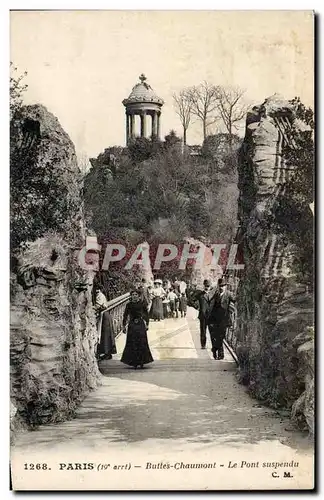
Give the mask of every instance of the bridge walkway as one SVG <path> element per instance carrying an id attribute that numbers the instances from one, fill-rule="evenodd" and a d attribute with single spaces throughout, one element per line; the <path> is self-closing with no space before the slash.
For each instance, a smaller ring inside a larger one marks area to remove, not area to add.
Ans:
<path id="1" fill-rule="evenodd" d="M 99 367 L 102 374 L 101 386 L 87 397 L 78 409 L 74 419 L 56 424 L 42 426 L 32 432 L 24 432 L 19 435 L 12 450 L 11 459 L 22 464 L 27 455 L 29 461 L 46 462 L 56 463 L 93 462 L 120 465 L 132 463 L 132 468 L 127 473 L 127 485 L 132 484 L 133 489 L 153 489 L 157 486 L 168 489 L 204 489 L 207 484 L 214 489 L 246 487 L 247 481 L 260 488 L 276 488 L 272 475 L 273 469 L 261 469 L 263 461 L 299 461 L 303 465 L 294 481 L 294 486 L 309 484 L 309 480 L 305 475 L 310 469 L 313 458 L 312 447 L 307 437 L 291 430 L 288 416 L 263 406 L 251 398 L 236 378 L 236 364 L 228 352 L 223 361 L 215 361 L 212 357 L 209 343 L 206 350 L 201 350 L 199 343 L 199 326 L 194 309 L 189 308 L 187 318 L 170 319 L 151 323 L 148 334 L 154 362 L 140 371 L 126 366 L 119 361 L 125 341 L 125 334 L 117 337 L 118 354 L 113 359 L 100 362 Z M 158 464 L 162 462 L 177 463 L 217 462 L 222 469 L 172 470 L 163 477 L 160 469 L 147 471 L 147 464 Z M 111 471 L 104 473 L 93 472 L 94 489 L 123 489 L 125 485 L 122 475 Z M 62 470 L 59 476 L 68 489 L 80 488 L 80 476 Z M 37 483 L 39 489 L 55 489 L 58 475 L 39 475 Z M 258 464 L 259 466 L 244 466 L 235 476 L 227 465 L 231 462 Z M 291 482 L 280 482 L 280 488 L 291 488 Z"/>

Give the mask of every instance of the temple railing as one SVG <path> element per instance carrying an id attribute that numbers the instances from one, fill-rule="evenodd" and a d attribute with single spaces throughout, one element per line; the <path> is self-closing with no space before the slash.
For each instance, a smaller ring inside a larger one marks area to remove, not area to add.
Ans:
<path id="1" fill-rule="evenodd" d="M 112 320 L 114 337 L 116 337 L 122 332 L 123 326 L 123 317 L 126 305 L 129 301 L 130 296 L 129 292 L 125 294 L 115 298 L 108 302 L 107 308 L 101 313 L 98 328 L 98 332 L 101 332 L 102 319 L 103 313 L 109 313 Z"/>

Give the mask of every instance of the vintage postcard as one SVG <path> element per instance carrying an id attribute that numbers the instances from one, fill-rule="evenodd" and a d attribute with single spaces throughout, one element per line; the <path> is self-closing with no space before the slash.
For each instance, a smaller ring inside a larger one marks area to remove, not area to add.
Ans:
<path id="1" fill-rule="evenodd" d="M 10 400 L 11 470 L 12 490 L 152 491 L 305 490 L 314 489 L 314 213 L 314 13 L 310 11 L 196 11 L 22 10 L 10 12 L 10 179 L 11 265 Z"/>

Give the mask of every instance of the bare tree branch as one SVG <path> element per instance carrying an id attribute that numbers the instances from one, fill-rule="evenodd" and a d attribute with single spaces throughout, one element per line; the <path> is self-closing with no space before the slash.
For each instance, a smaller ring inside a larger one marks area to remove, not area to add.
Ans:
<path id="1" fill-rule="evenodd" d="M 187 91 L 184 89 L 177 94 L 174 92 L 173 97 L 176 112 L 178 115 L 183 128 L 183 140 L 185 146 L 186 144 L 186 133 L 190 123 L 191 117 L 191 102 Z"/>
<path id="2" fill-rule="evenodd" d="M 213 124 L 217 119 L 213 115 L 218 108 L 218 87 L 212 85 L 205 81 L 198 86 L 191 87 L 188 91 L 188 95 L 191 105 L 191 113 L 197 117 L 202 123 L 203 127 L 203 135 L 204 139 L 206 138 L 209 125 Z"/>
<path id="3" fill-rule="evenodd" d="M 244 97 L 245 91 L 241 89 L 232 87 L 218 87 L 218 95 L 217 99 L 218 103 L 217 108 L 218 114 L 224 125 L 230 137 L 230 142 L 233 134 L 233 130 L 238 128 L 237 124 L 245 117 L 248 109 L 248 105 L 244 101 Z"/>

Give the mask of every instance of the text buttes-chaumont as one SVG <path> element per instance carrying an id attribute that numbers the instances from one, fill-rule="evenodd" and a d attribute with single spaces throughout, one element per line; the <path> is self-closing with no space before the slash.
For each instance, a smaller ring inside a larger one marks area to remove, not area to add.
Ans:
<path id="1" fill-rule="evenodd" d="M 208 463 L 191 463 L 177 462 L 173 464 L 171 464 L 168 462 L 161 462 L 157 463 L 147 462 L 146 465 L 146 469 L 169 469 L 173 468 L 177 470 L 181 469 L 198 468 L 216 468 L 217 466 L 216 462 Z"/>
<path id="2" fill-rule="evenodd" d="M 214 462 L 198 463 L 194 463 L 176 462 L 174 464 L 167 462 L 161 462 L 163 461 L 157 463 L 147 462 L 145 469 L 173 469 L 177 470 L 184 469 L 207 469 L 216 468 L 217 466 L 231 468 L 271 468 L 275 469 L 280 468 L 295 468 L 299 466 L 299 463 L 294 461 L 286 462 L 282 461 L 282 462 L 248 462 L 244 461 L 236 462 L 229 461 L 227 464 L 218 463 Z"/>

